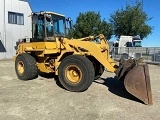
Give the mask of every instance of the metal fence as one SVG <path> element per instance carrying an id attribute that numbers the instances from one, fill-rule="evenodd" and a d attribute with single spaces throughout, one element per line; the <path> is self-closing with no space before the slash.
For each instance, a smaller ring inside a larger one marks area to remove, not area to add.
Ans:
<path id="1" fill-rule="evenodd" d="M 111 55 L 113 59 L 120 59 L 122 56 L 122 58 L 126 58 L 126 59 L 130 57 L 139 58 L 141 57 L 142 58 L 146 61 L 151 62 L 156 62 L 160 63 L 160 47 L 111 47 L 110 50 L 110 55 Z"/>

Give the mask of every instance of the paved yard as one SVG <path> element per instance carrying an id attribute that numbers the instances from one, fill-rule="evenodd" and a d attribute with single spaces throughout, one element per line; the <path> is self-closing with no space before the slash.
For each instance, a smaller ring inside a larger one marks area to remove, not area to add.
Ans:
<path id="1" fill-rule="evenodd" d="M 151 83 L 153 96 L 153 100 L 154 104 L 150 106 L 145 105 L 126 92 L 121 82 L 114 78 L 114 74 L 105 72 L 99 80 L 95 81 L 87 91 L 81 93 L 77 93 L 71 92 L 65 90 L 52 78 L 48 79 L 41 77 L 34 80 L 26 81 L 22 81 L 17 79 L 14 69 L 14 61 L 0 61 L 0 120 L 21 120 L 25 119 L 30 120 L 108 120 L 129 120 L 160 120 L 160 66 L 153 65 L 149 65 L 150 71 Z"/>

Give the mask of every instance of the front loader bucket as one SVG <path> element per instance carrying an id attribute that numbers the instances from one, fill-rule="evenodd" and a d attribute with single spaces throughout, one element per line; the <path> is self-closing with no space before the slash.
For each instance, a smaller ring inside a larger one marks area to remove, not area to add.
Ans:
<path id="1" fill-rule="evenodd" d="M 124 85 L 126 89 L 128 92 L 142 101 L 146 104 L 151 104 L 149 105 L 153 104 L 152 99 L 151 87 L 150 83 L 150 79 L 148 65 L 144 63 L 140 63 L 134 60 L 127 60 L 129 61 L 122 62 L 120 66 L 122 68 L 118 69 L 120 70 L 118 74 L 119 79 L 124 80 Z"/>
<path id="2" fill-rule="evenodd" d="M 142 101 L 146 104 L 152 104 L 152 96 L 151 91 L 150 78 L 149 74 L 148 65 L 146 64 L 144 65 L 139 65 L 134 67 L 133 69 L 129 71 L 125 77 L 124 81 L 124 85 L 126 89 L 129 93 L 133 95 Z"/>

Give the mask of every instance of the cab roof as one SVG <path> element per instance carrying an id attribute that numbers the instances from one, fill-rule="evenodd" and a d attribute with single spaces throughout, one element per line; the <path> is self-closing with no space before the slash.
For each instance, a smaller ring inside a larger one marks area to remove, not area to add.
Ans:
<path id="1" fill-rule="evenodd" d="M 34 12 L 31 14 L 52 14 L 65 17 L 65 15 L 54 12 L 46 11 L 42 11 L 38 12 Z"/>

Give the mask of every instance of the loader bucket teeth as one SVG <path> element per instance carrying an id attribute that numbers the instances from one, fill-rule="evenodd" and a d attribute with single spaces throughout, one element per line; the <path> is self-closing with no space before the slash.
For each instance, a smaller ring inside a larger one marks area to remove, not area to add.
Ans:
<path id="1" fill-rule="evenodd" d="M 132 69 L 125 75 L 124 80 L 124 85 L 126 89 L 128 92 L 142 101 L 146 104 L 151 104 L 149 105 L 153 104 L 152 101 L 152 95 L 151 90 L 150 79 L 148 65 L 146 64 L 142 64 L 144 65 L 138 65 L 133 67 L 133 69 Z"/>

